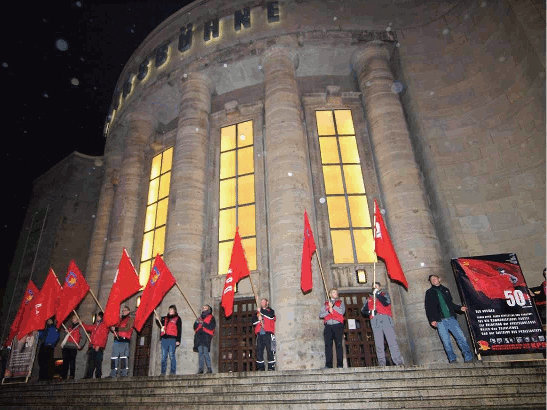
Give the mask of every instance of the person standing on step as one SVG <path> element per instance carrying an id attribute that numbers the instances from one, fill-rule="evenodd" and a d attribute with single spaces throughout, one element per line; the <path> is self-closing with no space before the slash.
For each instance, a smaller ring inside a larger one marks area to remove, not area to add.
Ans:
<path id="1" fill-rule="evenodd" d="M 325 302 L 318 316 L 324 320 L 324 336 L 325 348 L 326 368 L 333 368 L 333 352 L 332 348 L 334 343 L 336 348 L 337 364 L 338 369 L 343 367 L 343 355 L 342 340 L 344 328 L 344 324 L 345 304 L 343 300 L 338 298 L 338 289 L 331 289 L 329 293 L 329 300 Z"/>
<path id="2" fill-rule="evenodd" d="M 170 375 L 176 375 L 176 348 L 181 344 L 182 323 L 181 319 L 178 315 L 176 305 L 170 305 L 168 309 L 168 315 L 161 317 L 161 337 L 160 335 L 161 343 L 162 356 L 161 367 L 161 375 L 165 377 L 167 369 L 167 358 L 169 355 L 170 361 Z"/>
<path id="3" fill-rule="evenodd" d="M 133 327 L 134 319 L 131 315 L 129 307 L 125 305 L 122 309 L 122 314 L 118 323 L 117 326 L 112 326 L 111 330 L 114 334 L 114 340 L 111 358 L 111 373 L 109 377 L 113 378 L 118 376 L 123 377 L 128 376 L 128 369 L 129 347 L 130 341 L 133 331 Z"/>
<path id="4" fill-rule="evenodd" d="M 544 280 L 542 284 L 536 287 L 529 288 L 530 295 L 533 299 L 541 319 L 543 326 L 545 326 L 546 322 L 546 293 L 547 289 L 546 274 L 547 268 L 543 270 L 543 274 Z"/>
<path id="5" fill-rule="evenodd" d="M 102 366 L 104 350 L 106 346 L 109 332 L 109 329 L 103 321 L 104 312 L 98 312 L 96 316 L 96 322 L 93 324 L 87 325 L 83 322 L 82 325 L 86 331 L 90 332 L 90 340 L 88 352 L 88 359 L 86 373 L 83 379 L 91 379 L 95 373 L 95 378 L 100 379 L 102 376 Z"/>
<path id="6" fill-rule="evenodd" d="M 52 380 L 55 370 L 54 350 L 60 336 L 52 318 L 51 318 L 46 321 L 46 327 L 39 332 L 39 338 L 40 346 L 38 355 L 39 373 L 39 380 Z"/>
<path id="7" fill-rule="evenodd" d="M 211 359 L 210 356 L 211 341 L 214 335 L 216 325 L 216 321 L 212 313 L 212 308 L 209 304 L 202 306 L 202 313 L 196 320 L 193 327 L 195 332 L 194 341 L 194 351 L 197 351 L 199 355 L 199 366 L 197 374 L 200 374 L 204 372 L 205 365 L 207 369 L 207 373 L 212 373 Z"/>
<path id="8" fill-rule="evenodd" d="M 429 275 L 429 281 L 432 286 L 425 292 L 425 305 L 426 315 L 431 326 L 437 329 L 440 338 L 448 358 L 449 363 L 455 363 L 457 360 L 450 337 L 450 332 L 454 337 L 463 355 L 465 362 L 473 362 L 473 355 L 463 332 L 456 318 L 456 312 L 463 312 L 467 311 L 467 307 L 458 305 L 454 303 L 449 289 L 441 285 L 441 279 L 436 275 Z"/>
<path id="9" fill-rule="evenodd" d="M 254 327 L 254 331 L 257 338 L 256 370 L 265 371 L 266 369 L 264 359 L 264 349 L 266 349 L 268 362 L 268 370 L 275 370 L 275 359 L 274 354 L 275 350 L 272 345 L 272 341 L 275 345 L 275 324 L 276 318 L 274 310 L 269 305 L 268 299 L 262 298 L 260 304 L 260 308 L 253 314 L 252 321 Z"/>
<path id="10" fill-rule="evenodd" d="M 75 368 L 77 352 L 82 349 L 86 342 L 86 337 L 84 329 L 78 321 L 76 315 L 71 316 L 71 322 L 68 327 L 68 332 L 65 331 L 63 335 L 63 340 L 61 344 L 63 361 L 61 379 L 67 380 L 69 377 L 74 380 L 75 376 Z"/>
<path id="11" fill-rule="evenodd" d="M 399 349 L 395 334 L 391 308 L 391 300 L 389 295 L 386 291 L 382 290 L 380 282 L 375 282 L 373 290 L 373 297 L 368 297 L 361 311 L 364 316 L 370 317 L 370 322 L 373 332 L 378 363 L 381 366 L 386 366 L 386 359 L 384 345 L 384 336 L 387 341 L 393 362 L 397 365 L 404 365 L 404 361 Z"/>

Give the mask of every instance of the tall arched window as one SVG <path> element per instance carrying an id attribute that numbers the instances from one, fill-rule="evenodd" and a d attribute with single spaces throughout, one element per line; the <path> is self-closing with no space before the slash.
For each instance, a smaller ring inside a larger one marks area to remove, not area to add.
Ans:
<path id="1" fill-rule="evenodd" d="M 218 274 L 226 274 L 228 270 L 236 227 L 239 226 L 239 231 L 250 270 L 256 270 L 256 221 L 254 159 L 254 146 L 253 121 L 251 120 L 221 128 L 219 203 Z"/>
<path id="2" fill-rule="evenodd" d="M 143 239 L 139 273 L 140 284 L 144 287 L 148 281 L 153 260 L 158 253 L 162 257 L 164 252 L 166 223 L 168 208 L 168 199 L 170 191 L 170 185 L 173 151 L 172 147 L 153 157 L 150 175 Z"/>
<path id="3" fill-rule="evenodd" d="M 326 198 L 328 207 L 329 225 L 334 257 L 334 263 L 359 263 L 375 261 L 373 234 L 364 182 L 354 128 L 351 110 L 335 109 L 337 110 L 319 110 L 315 112 L 317 125 Z"/>

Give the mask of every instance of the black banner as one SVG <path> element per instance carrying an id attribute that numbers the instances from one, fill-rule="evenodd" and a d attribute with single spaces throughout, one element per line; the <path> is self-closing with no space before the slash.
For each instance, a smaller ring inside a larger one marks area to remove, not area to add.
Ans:
<path id="1" fill-rule="evenodd" d="M 546 348 L 546 340 L 538 313 L 530 298 L 529 291 L 517 258 L 516 254 L 500 254 L 494 255 L 452 259 L 452 266 L 463 303 L 468 308 L 467 315 L 469 325 L 477 353 L 484 355 L 526 353 L 543 352 Z"/>

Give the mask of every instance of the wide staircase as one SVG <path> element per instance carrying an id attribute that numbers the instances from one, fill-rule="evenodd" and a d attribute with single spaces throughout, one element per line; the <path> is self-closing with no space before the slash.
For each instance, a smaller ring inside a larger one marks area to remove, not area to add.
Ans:
<path id="1" fill-rule="evenodd" d="M 59 381 L 4 385 L 0 386 L 0 409 L 107 409 L 128 410 L 155 409 L 159 410 L 184 409 L 207 410 L 330 409 L 497 409 L 546 409 L 546 382 L 545 361 L 519 361 L 513 362 L 458 364 L 435 364 L 420 366 L 373 368 L 362 368 L 216 374 L 93 380 Z"/>

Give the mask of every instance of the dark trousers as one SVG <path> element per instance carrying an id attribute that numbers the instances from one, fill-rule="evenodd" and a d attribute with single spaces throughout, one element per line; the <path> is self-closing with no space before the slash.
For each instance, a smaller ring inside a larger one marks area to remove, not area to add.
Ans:
<path id="1" fill-rule="evenodd" d="M 326 367 L 331 368 L 333 367 L 333 351 L 332 347 L 334 342 L 336 347 L 337 365 L 338 369 L 343 367 L 343 354 L 342 341 L 344 326 L 342 323 L 332 325 L 326 324 L 324 328 L 325 355 L 326 359 Z"/>
<path id="2" fill-rule="evenodd" d="M 264 353 L 264 348 L 266 349 L 268 361 L 268 370 L 275 370 L 275 363 L 274 354 L 271 348 L 271 342 L 272 334 L 268 332 L 264 334 L 257 334 L 257 351 L 256 370 L 265 370 Z"/>
<path id="3" fill-rule="evenodd" d="M 87 369 L 85 377 L 88 378 L 93 378 L 93 374 L 95 373 L 95 378 L 100 379 L 102 376 L 102 365 L 104 349 L 100 347 L 97 352 L 94 348 L 90 348 L 88 352 Z"/>
<path id="4" fill-rule="evenodd" d="M 69 375 L 70 370 L 70 375 L 73 380 L 75 377 L 75 365 L 76 361 L 77 349 L 73 348 L 63 348 L 62 351 L 63 363 L 61 377 L 66 380 Z"/>
<path id="5" fill-rule="evenodd" d="M 39 380 L 52 380 L 53 378 L 55 368 L 54 357 L 54 347 L 42 345 L 39 352 L 38 356 L 39 372 Z"/>

